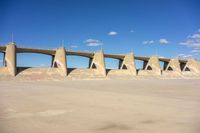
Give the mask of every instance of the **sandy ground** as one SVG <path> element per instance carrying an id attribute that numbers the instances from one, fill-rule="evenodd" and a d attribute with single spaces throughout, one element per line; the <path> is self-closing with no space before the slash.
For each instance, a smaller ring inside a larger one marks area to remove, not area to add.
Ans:
<path id="1" fill-rule="evenodd" d="M 156 80 L 151 79 L 147 80 L 97 80 L 49 81 L 31 81 L 27 82 L 17 81 L 0 81 L 0 133 L 200 133 L 200 80 L 174 80 Z"/>

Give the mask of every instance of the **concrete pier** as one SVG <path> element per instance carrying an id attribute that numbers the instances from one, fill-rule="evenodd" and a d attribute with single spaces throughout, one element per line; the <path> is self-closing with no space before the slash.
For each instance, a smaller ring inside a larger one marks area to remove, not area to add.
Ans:
<path id="1" fill-rule="evenodd" d="M 194 75 L 199 76 L 200 74 L 200 66 L 198 61 L 194 59 L 188 59 L 188 60 L 183 67 L 182 70 L 183 75 Z"/>
<path id="2" fill-rule="evenodd" d="M 56 68 L 58 68 L 59 73 L 63 76 L 67 76 L 67 69 L 66 56 L 66 52 L 65 48 L 59 48 L 58 50 L 57 48 L 55 55 L 53 63 L 53 67 Z"/>
<path id="3" fill-rule="evenodd" d="M 13 44 L 9 44 L 6 46 L 5 57 L 5 61 L 4 63 L 6 64 L 4 64 L 6 68 L 7 68 L 9 73 L 11 76 L 15 76 L 17 72 L 16 65 L 16 47 L 15 43 L 11 43 Z"/>
<path id="4" fill-rule="evenodd" d="M 140 70 L 138 71 L 138 75 L 145 76 L 154 75 L 158 75 L 156 76 L 161 75 L 161 70 L 159 62 L 159 58 L 157 56 L 153 56 L 151 57 L 150 57 L 148 61 L 144 61 L 144 64 L 143 69 L 145 70 Z"/>
<path id="5" fill-rule="evenodd" d="M 104 76 L 106 76 L 105 63 L 104 59 L 104 55 L 103 51 L 99 51 L 101 52 L 95 52 L 93 57 L 92 60 L 91 64 L 90 65 L 90 69 L 96 69 L 98 74 Z"/>
<path id="6" fill-rule="evenodd" d="M 122 62 L 120 69 L 127 69 L 130 73 L 132 75 L 136 76 L 136 74 L 137 74 L 135 65 L 134 58 L 133 54 L 128 54 L 127 56 L 126 54 Z"/>
<path id="7" fill-rule="evenodd" d="M 180 63 L 178 59 L 171 59 L 170 61 L 165 64 L 165 68 L 162 73 L 162 75 L 169 76 L 176 76 L 174 77 L 178 76 L 181 76 L 181 70 Z"/>

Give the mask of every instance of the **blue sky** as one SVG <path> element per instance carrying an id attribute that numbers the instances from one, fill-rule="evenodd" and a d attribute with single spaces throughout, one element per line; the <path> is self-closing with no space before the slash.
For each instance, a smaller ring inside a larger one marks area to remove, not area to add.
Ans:
<path id="1" fill-rule="evenodd" d="M 37 0 L 0 0 L 0 46 L 11 41 L 12 32 L 14 35 L 14 40 L 18 46 L 41 48 L 56 48 L 61 46 L 62 39 L 64 42 L 65 48 L 69 50 L 96 51 L 101 49 L 102 46 L 106 53 L 130 53 L 133 49 L 134 54 L 147 56 L 152 55 L 158 55 L 166 57 L 175 57 L 179 56 L 184 57 L 192 57 L 200 59 L 200 1 L 198 0 L 116 0 Z M 18 66 L 34 66 L 50 64 L 50 57 L 44 55 L 30 54 L 29 55 L 33 60 L 29 61 L 26 54 L 20 54 L 18 57 Z M 78 66 L 86 66 L 85 58 L 79 59 L 75 57 L 71 58 L 69 56 L 67 60 Z M 113 61 L 106 58 L 107 65 L 112 68 Z M 0 54 L 0 58 L 2 61 L 2 54 Z"/>

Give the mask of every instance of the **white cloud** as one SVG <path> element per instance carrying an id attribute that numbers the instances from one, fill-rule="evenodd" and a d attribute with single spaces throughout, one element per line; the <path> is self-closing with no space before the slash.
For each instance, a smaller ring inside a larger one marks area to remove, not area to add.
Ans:
<path id="1" fill-rule="evenodd" d="M 159 58 L 166 58 L 163 56 L 159 55 Z"/>
<path id="2" fill-rule="evenodd" d="M 148 44 L 148 41 L 143 41 L 143 44 Z"/>
<path id="3" fill-rule="evenodd" d="M 87 39 L 84 43 L 88 46 L 93 46 L 93 47 L 102 45 L 103 43 L 101 41 L 94 39 Z"/>
<path id="4" fill-rule="evenodd" d="M 189 52 L 193 55 L 186 55 L 183 57 L 187 58 L 189 56 L 190 57 L 195 56 L 200 54 L 200 33 L 196 33 L 188 36 L 187 37 L 185 40 L 185 41 L 178 43 L 181 45 L 185 46 L 189 48 L 191 48 L 193 49 Z M 198 29 L 198 32 L 200 32 L 200 29 Z"/>
<path id="5" fill-rule="evenodd" d="M 186 54 L 178 54 L 178 57 L 181 57 L 185 55 Z"/>
<path id="6" fill-rule="evenodd" d="M 148 44 L 153 44 L 155 42 L 152 40 L 148 42 L 150 43 Z"/>
<path id="7" fill-rule="evenodd" d="M 167 39 L 163 38 L 162 37 L 159 41 L 160 44 L 168 44 L 169 42 Z"/>
<path id="8" fill-rule="evenodd" d="M 200 39 L 200 34 L 194 34 L 190 36 L 187 37 L 189 38 L 196 39 Z"/>
<path id="9" fill-rule="evenodd" d="M 184 55 L 183 58 L 188 59 L 188 58 L 192 58 L 194 56 L 190 54 L 186 54 L 188 55 Z"/>
<path id="10" fill-rule="evenodd" d="M 118 33 L 114 31 L 112 31 L 108 33 L 108 35 L 113 36 L 117 35 Z"/>
<path id="11" fill-rule="evenodd" d="M 72 45 L 69 47 L 74 48 L 78 48 L 78 45 Z"/>
<path id="12" fill-rule="evenodd" d="M 192 36 L 188 36 L 186 40 L 185 41 L 180 43 L 182 45 L 184 45 L 191 48 L 200 48 L 200 34 L 193 34 Z"/>
<path id="13" fill-rule="evenodd" d="M 191 53 L 196 55 L 200 53 L 200 49 L 193 49 L 191 52 Z"/>
<path id="14" fill-rule="evenodd" d="M 188 46 L 186 47 L 198 48 L 199 47 L 200 49 L 200 40 L 187 40 L 184 42 L 179 43 L 182 45 Z"/>
<path id="15" fill-rule="evenodd" d="M 131 33 L 136 32 L 134 30 L 130 30 Z"/>
<path id="16" fill-rule="evenodd" d="M 151 44 L 155 43 L 154 40 L 147 40 L 142 42 L 144 43 L 142 44 Z"/>
<path id="17" fill-rule="evenodd" d="M 193 55 L 189 54 L 179 54 L 177 57 L 180 59 L 188 59 L 193 57 Z"/>

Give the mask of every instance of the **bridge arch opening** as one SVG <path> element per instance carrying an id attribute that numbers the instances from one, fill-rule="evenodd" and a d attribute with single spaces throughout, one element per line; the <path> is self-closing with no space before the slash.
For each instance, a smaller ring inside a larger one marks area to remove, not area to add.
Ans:
<path id="1" fill-rule="evenodd" d="M 190 68 L 189 68 L 185 65 L 188 63 L 184 62 L 180 62 L 180 65 L 181 71 L 191 71 Z"/>
<path id="2" fill-rule="evenodd" d="M 52 63 L 52 56 L 44 54 L 36 53 L 17 53 L 16 58 L 17 62 L 16 60 L 17 67 L 25 68 L 29 67 L 28 68 L 32 67 L 30 68 L 42 68 L 51 67 Z"/>
<path id="3" fill-rule="evenodd" d="M 91 61 L 93 60 L 88 57 L 76 55 L 68 55 L 66 56 L 67 62 L 67 68 L 72 69 L 80 68 L 83 69 L 88 69 L 90 66 Z M 93 66 L 94 69 L 96 66 Z"/>
<path id="4" fill-rule="evenodd" d="M 152 68 L 153 67 L 149 66 L 148 65 L 147 70 L 152 70 Z"/>
<path id="5" fill-rule="evenodd" d="M 0 67 L 3 67 L 4 53 L 1 53 L 0 51 Z"/>
<path id="6" fill-rule="evenodd" d="M 128 69 L 126 65 L 124 65 L 123 64 L 122 69 Z"/>
<path id="7" fill-rule="evenodd" d="M 92 64 L 91 68 L 93 69 L 97 69 L 96 65 L 94 64 Z"/>
<path id="8" fill-rule="evenodd" d="M 162 70 L 166 69 L 164 67 L 164 62 L 163 61 L 159 61 L 161 71 Z"/>
<path id="9" fill-rule="evenodd" d="M 172 67 L 170 65 L 167 69 L 167 71 L 173 71 Z"/>
<path id="10" fill-rule="evenodd" d="M 111 58 L 105 57 L 105 67 L 107 70 L 111 70 L 115 69 L 113 70 L 119 69 L 121 64 L 119 63 L 121 63 L 119 59 L 113 58 Z"/>
<path id="11" fill-rule="evenodd" d="M 137 71 L 145 69 L 144 68 L 145 61 L 141 60 L 139 60 L 135 59 L 135 66 Z"/>
<path id="12" fill-rule="evenodd" d="M 190 71 L 190 70 L 187 66 L 184 71 Z"/>

